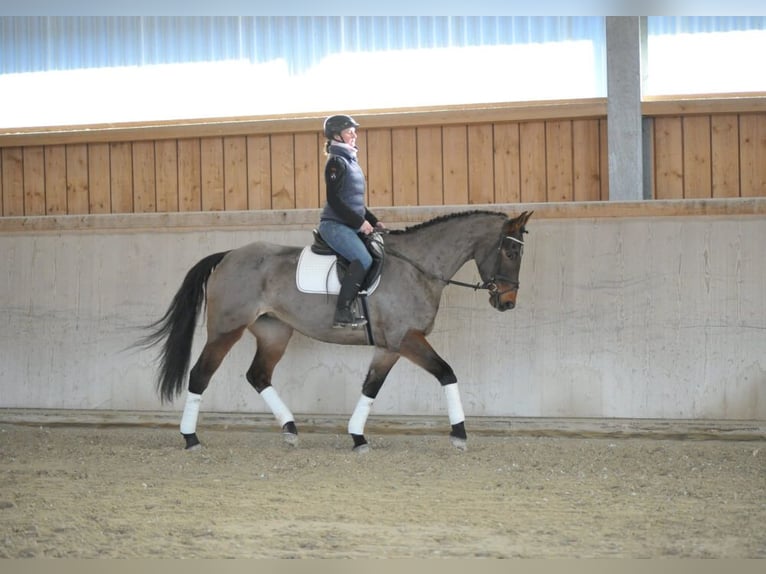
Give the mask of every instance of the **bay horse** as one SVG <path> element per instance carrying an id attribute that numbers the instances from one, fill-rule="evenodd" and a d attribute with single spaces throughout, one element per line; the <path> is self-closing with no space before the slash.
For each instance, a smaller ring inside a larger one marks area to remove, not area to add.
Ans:
<path id="1" fill-rule="evenodd" d="M 436 353 L 426 338 L 433 328 L 444 286 L 452 284 L 487 290 L 491 306 L 500 312 L 515 308 L 526 227 L 532 211 L 511 218 L 500 212 L 475 210 L 441 216 L 407 228 L 386 232 L 384 271 L 375 292 L 367 297 L 368 330 L 332 328 L 336 296 L 303 293 L 296 287 L 296 271 L 302 247 L 255 242 L 236 249 L 208 255 L 190 269 L 164 315 L 146 328 L 152 331 L 137 343 L 146 349 L 162 342 L 156 386 L 163 402 L 171 401 L 181 393 L 189 366 L 194 331 L 200 311 L 206 303 L 207 340 L 195 365 L 191 368 L 180 429 L 189 451 L 201 447 L 196 428 L 202 395 L 225 356 L 247 330 L 256 338 L 256 352 L 245 378 L 263 398 L 280 425 L 285 440 L 293 445 L 298 439 L 295 418 L 272 385 L 272 373 L 282 357 L 294 331 L 320 341 L 344 345 L 375 345 L 374 355 L 347 428 L 357 453 L 369 450 L 364 429 L 371 407 L 392 367 L 402 355 L 435 377 L 443 388 L 447 402 L 451 444 L 464 451 L 467 437 L 456 375 L 448 363 Z M 482 282 L 472 285 L 451 279 L 470 260 L 475 261 Z"/>

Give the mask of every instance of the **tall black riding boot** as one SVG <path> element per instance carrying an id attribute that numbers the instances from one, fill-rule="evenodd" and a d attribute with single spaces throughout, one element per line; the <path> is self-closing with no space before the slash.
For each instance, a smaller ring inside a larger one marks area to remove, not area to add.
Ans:
<path id="1" fill-rule="evenodd" d="M 366 325 L 367 322 L 365 318 L 356 316 L 352 307 L 367 272 L 364 268 L 359 260 L 354 260 L 350 264 L 342 282 L 338 297 L 333 326 L 335 328 L 351 327 L 356 328 Z"/>

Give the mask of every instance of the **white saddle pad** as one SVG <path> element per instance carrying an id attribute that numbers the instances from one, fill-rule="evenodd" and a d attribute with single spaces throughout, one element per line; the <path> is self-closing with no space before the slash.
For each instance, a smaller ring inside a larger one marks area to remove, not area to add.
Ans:
<path id="1" fill-rule="evenodd" d="M 340 290 L 340 283 L 337 276 L 337 257 L 333 255 L 318 255 L 312 251 L 309 245 L 302 250 L 299 260 L 296 273 L 296 285 L 301 292 L 319 294 L 338 294 Z M 373 293 L 380 281 L 379 276 L 373 285 L 365 292 L 369 295 Z"/>

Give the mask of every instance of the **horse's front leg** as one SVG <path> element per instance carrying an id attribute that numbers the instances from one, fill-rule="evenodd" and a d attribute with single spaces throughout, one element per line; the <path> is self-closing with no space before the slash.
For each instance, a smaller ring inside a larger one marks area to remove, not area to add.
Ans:
<path id="1" fill-rule="evenodd" d="M 377 347 L 362 388 L 362 393 L 348 424 L 348 431 L 354 442 L 354 452 L 363 453 L 370 449 L 364 434 L 364 428 L 373 403 L 388 374 L 399 358 L 400 354 Z"/>
<path id="2" fill-rule="evenodd" d="M 416 331 L 409 331 L 402 341 L 400 348 L 400 354 L 436 377 L 444 390 L 448 409 L 448 414 L 451 426 L 450 438 L 452 445 L 461 450 L 465 450 L 467 439 L 464 421 L 465 417 L 458 388 L 457 379 L 452 369 L 434 350 L 428 342 L 422 332 Z"/>

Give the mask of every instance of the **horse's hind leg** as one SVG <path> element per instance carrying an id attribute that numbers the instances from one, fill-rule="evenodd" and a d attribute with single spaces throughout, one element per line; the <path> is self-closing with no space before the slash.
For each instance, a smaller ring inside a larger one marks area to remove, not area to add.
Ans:
<path id="1" fill-rule="evenodd" d="M 348 431 L 354 442 L 354 451 L 362 453 L 366 452 L 370 449 L 364 435 L 364 427 L 374 401 L 388 374 L 399 358 L 400 354 L 377 347 L 362 388 L 362 393 L 348 424 Z"/>
<path id="2" fill-rule="evenodd" d="M 196 434 L 196 428 L 202 394 L 207 387 L 213 375 L 231 348 L 240 338 L 245 328 L 244 326 L 227 333 L 220 334 L 212 338 L 209 337 L 197 361 L 190 372 L 187 398 L 180 426 L 180 430 L 185 439 L 187 450 L 193 450 L 200 447 L 200 443 Z"/>
<path id="3" fill-rule="evenodd" d="M 285 441 L 289 444 L 295 444 L 297 440 L 297 428 L 295 424 L 293 414 L 281 399 L 271 383 L 273 372 L 277 364 L 284 354 L 293 332 L 292 327 L 273 317 L 263 315 L 250 326 L 250 331 L 255 335 L 257 342 L 257 350 L 251 365 L 246 374 L 247 380 L 263 398 L 280 424 Z"/>

